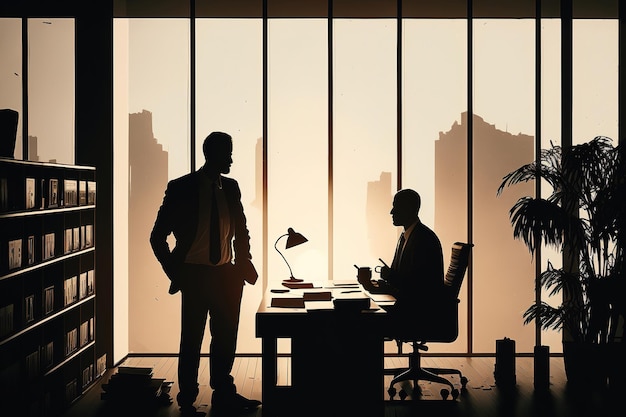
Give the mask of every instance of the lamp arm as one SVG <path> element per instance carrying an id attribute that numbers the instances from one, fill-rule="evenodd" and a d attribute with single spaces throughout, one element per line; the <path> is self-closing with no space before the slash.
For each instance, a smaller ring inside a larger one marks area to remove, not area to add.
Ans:
<path id="1" fill-rule="evenodd" d="M 293 274 L 290 266 L 288 262 L 277 246 L 278 241 L 283 237 L 290 235 L 287 233 L 288 234 L 281 235 L 276 241 L 274 245 L 275 250 L 279 253 L 287 265 L 289 269 L 290 274 L 290 278 L 293 278 Z"/>

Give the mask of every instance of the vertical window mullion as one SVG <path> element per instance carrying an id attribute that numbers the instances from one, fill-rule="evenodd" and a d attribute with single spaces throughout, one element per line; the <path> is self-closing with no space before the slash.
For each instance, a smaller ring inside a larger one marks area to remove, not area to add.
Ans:
<path id="1" fill-rule="evenodd" d="M 542 64 L 541 55 L 542 51 L 541 44 L 542 40 L 541 33 L 541 0 L 536 0 L 535 27 L 535 161 L 539 162 L 541 151 L 541 142 L 542 138 L 541 131 L 542 124 L 541 123 L 541 68 Z M 539 281 L 541 273 L 541 245 L 537 245 L 535 253 L 535 305 L 540 306 L 542 298 L 541 295 L 541 286 Z M 542 343 L 541 321 L 539 316 L 535 323 L 535 345 L 539 347 Z M 535 184 L 535 198 L 541 197 L 541 182 L 537 174 Z M 538 231 L 535 231 L 535 241 L 540 241 L 537 235 Z M 536 164 L 539 170 L 540 165 Z"/>
<path id="2" fill-rule="evenodd" d="M 27 160 L 29 159 L 28 148 L 28 124 L 29 118 L 28 86 L 29 82 L 28 57 L 28 18 L 22 18 L 22 70 L 21 68 L 22 76 L 22 115 L 21 113 L 22 123 L 22 159 Z"/>
<path id="3" fill-rule="evenodd" d="M 333 90 L 334 86 L 333 79 L 333 1 L 329 0 L 328 3 L 328 93 L 328 188 L 328 279 L 333 281 L 334 257 L 334 248 L 333 244 L 334 240 L 334 212 L 333 208 L 334 202 L 333 174 L 334 156 L 333 151 L 334 145 L 333 126 L 334 116 L 333 99 L 334 101 Z"/>
<path id="4" fill-rule="evenodd" d="M 189 29 L 190 55 L 190 96 L 189 100 L 190 112 L 189 116 L 190 120 L 189 126 L 190 132 L 189 136 L 190 144 L 190 171 L 193 172 L 196 170 L 196 91 L 196 29 L 195 6 L 195 1 L 191 0 L 191 12 Z"/>
<path id="5" fill-rule="evenodd" d="M 467 114 L 467 211 L 467 237 L 469 243 L 473 243 L 473 142 L 473 43 L 473 19 L 472 0 L 467 0 L 467 7 L 467 103 L 468 107 Z M 467 351 L 470 355 L 473 351 L 473 273 L 472 262 L 470 261 L 467 273 L 467 282 L 468 294 L 467 298 L 468 318 L 468 341 Z"/>
<path id="6" fill-rule="evenodd" d="M 403 27 L 402 10 L 402 0 L 397 0 L 397 65 L 397 124 L 397 162 L 396 166 L 397 176 L 397 191 L 403 188 L 403 173 L 402 160 L 403 154 L 402 137 L 403 133 L 402 126 L 402 101 L 403 97 L 402 92 L 402 84 L 403 80 L 402 75 L 402 31 Z"/>
<path id="7" fill-rule="evenodd" d="M 268 53 L 268 27 L 267 0 L 263 0 L 262 47 L 263 70 L 262 79 L 262 138 L 262 202 L 263 258 L 263 290 L 266 290 L 268 283 L 268 266 L 269 262 L 268 241 L 268 197 L 267 193 L 268 181 L 268 168 L 267 164 L 268 148 Z"/>

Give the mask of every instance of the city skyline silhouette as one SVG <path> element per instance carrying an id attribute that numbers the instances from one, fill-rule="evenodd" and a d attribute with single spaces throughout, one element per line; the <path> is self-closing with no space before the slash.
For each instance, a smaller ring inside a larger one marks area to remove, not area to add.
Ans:
<path id="1" fill-rule="evenodd" d="M 179 327 L 174 298 L 166 295 L 166 279 L 149 246 L 148 237 L 168 180 L 168 153 L 154 136 L 152 128 L 153 116 L 150 111 L 129 114 L 129 298 L 129 324 L 131 348 L 138 351 L 150 350 L 163 351 L 158 346 L 164 342 L 153 332 L 155 323 Z M 534 137 L 522 134 L 515 135 L 498 129 L 474 114 L 474 220 L 474 242 L 488 253 L 498 253 L 496 257 L 476 260 L 475 269 L 477 278 L 474 284 L 480 296 L 488 299 L 500 291 L 511 291 L 532 296 L 533 263 L 524 246 L 513 241 L 512 231 L 508 218 L 508 211 L 519 196 L 534 194 L 533 184 L 521 187 L 496 199 L 496 189 L 504 175 L 521 165 L 532 161 L 534 154 Z M 465 146 L 467 135 L 467 113 L 461 113 L 460 122 L 454 121 L 448 131 L 440 133 L 435 142 L 435 196 L 423 195 L 423 200 L 435 200 L 435 222 L 432 226 L 441 239 L 446 263 L 449 256 L 449 248 L 453 241 L 467 241 L 467 151 Z M 391 259 L 399 231 L 392 225 L 389 213 L 395 189 L 390 171 L 383 171 L 378 178 L 369 179 L 362 185 L 366 191 L 366 206 L 361 208 L 365 213 L 368 241 L 363 248 L 371 259 Z M 262 192 L 262 137 L 255 140 L 255 158 L 254 199 L 245 203 L 257 210 L 261 210 Z M 506 311 L 507 317 L 495 323 L 492 331 L 513 333 L 505 323 L 515 320 L 521 321 L 521 315 L 514 309 L 503 309 L 497 300 L 491 299 L 485 314 L 498 317 L 500 311 Z M 500 276 L 503 270 L 510 271 L 501 282 L 502 289 L 481 277 Z M 277 263 L 278 271 L 269 270 L 269 281 L 276 276 L 281 277 L 283 264 Z M 530 299 L 518 297 L 519 310 L 527 306 Z M 343 260 L 340 246 L 335 245 L 334 258 Z M 297 264 L 298 271 L 307 269 L 307 265 Z M 317 244 L 310 242 L 299 250 L 306 251 L 305 246 Z M 170 348 L 175 350 L 175 342 L 170 342 Z M 466 319 L 466 313 L 462 310 L 462 321 Z M 256 240 L 255 245 L 262 245 L 262 241 Z M 522 331 L 533 331 L 530 326 Z M 267 257 L 275 256 L 271 250 Z"/>

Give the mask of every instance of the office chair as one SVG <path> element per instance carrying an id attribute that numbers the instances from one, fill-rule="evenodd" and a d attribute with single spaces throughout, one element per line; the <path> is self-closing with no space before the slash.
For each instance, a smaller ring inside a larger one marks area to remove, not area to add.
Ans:
<path id="1" fill-rule="evenodd" d="M 411 329 L 407 330 L 408 336 L 393 337 L 389 340 L 395 340 L 398 346 L 398 352 L 402 353 L 402 343 L 411 343 L 413 350 L 409 357 L 409 368 L 401 368 L 385 369 L 384 375 L 394 375 L 388 390 L 391 400 L 397 392 L 393 385 L 402 381 L 413 381 L 413 391 L 419 391 L 418 380 L 424 380 L 447 385 L 450 389 L 442 389 L 440 393 L 444 401 L 451 392 L 453 400 L 459 396 L 459 390 L 455 388 L 450 380 L 439 375 L 457 374 L 464 390 L 468 380 L 462 374 L 460 370 L 448 368 L 437 368 L 421 367 L 421 350 L 428 351 L 427 342 L 444 342 L 449 343 L 455 341 L 458 335 L 458 296 L 462 282 L 464 278 L 469 261 L 471 248 L 475 245 L 456 241 L 452 246 L 452 251 L 450 263 L 444 278 L 444 282 L 446 289 L 445 299 L 432 314 L 433 322 L 415 331 L 420 334 L 411 335 Z M 407 395 L 403 388 L 398 394 L 403 401 Z"/>

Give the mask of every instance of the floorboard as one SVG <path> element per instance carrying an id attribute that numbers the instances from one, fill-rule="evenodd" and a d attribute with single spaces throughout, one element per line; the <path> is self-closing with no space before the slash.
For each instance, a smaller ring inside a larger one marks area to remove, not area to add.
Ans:
<path id="1" fill-rule="evenodd" d="M 533 384 L 533 358 L 525 357 L 516 358 L 516 385 L 508 389 L 496 385 L 493 374 L 495 358 L 491 357 L 433 357 L 422 358 L 422 365 L 427 367 L 459 368 L 468 379 L 467 387 L 455 401 L 450 397 L 444 401 L 439 393 L 443 385 L 420 381 L 421 396 L 414 398 L 410 395 L 403 401 L 397 394 L 392 400 L 387 391 L 392 375 L 385 376 L 385 392 L 380 393 L 385 400 L 385 417 L 435 416 L 440 417 L 603 417 L 623 416 L 624 412 L 619 395 L 582 389 L 575 392 L 568 391 L 562 357 L 552 357 L 550 361 L 550 387 L 546 392 L 535 391 Z M 100 399 L 101 387 L 116 370 L 110 370 L 78 401 L 61 417 L 119 417 L 123 411 L 146 417 L 179 417 L 180 413 L 175 401 L 178 388 L 176 380 L 177 357 L 144 357 L 132 356 L 119 365 L 154 367 L 154 378 L 164 378 L 173 383 L 170 393 L 172 404 L 153 407 L 134 406 L 130 403 L 122 407 L 114 407 Z M 236 357 L 233 373 L 239 392 L 250 398 L 261 399 L 261 357 Z M 202 357 L 199 377 L 200 393 L 196 404 L 199 410 L 213 416 L 210 405 L 211 391 L 209 384 L 208 358 Z M 286 385 L 290 382 L 290 358 L 279 358 L 278 383 Z M 385 367 L 403 367 L 408 363 L 405 356 L 387 356 L 385 360 Z M 461 382 L 456 374 L 449 377 L 456 388 L 461 389 Z M 404 387 L 409 394 L 413 391 L 410 382 L 396 385 L 398 390 Z M 246 415 L 252 417 L 263 417 L 262 407 Z"/>

